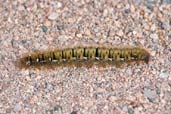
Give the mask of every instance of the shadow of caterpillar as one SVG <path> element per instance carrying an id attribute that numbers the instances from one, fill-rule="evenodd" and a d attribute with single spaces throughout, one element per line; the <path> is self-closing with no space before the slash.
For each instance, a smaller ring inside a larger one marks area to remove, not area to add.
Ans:
<path id="1" fill-rule="evenodd" d="M 137 47 L 131 47 L 115 48 L 95 47 L 74 47 L 76 48 L 71 48 L 61 49 L 63 50 L 58 49 L 51 51 L 37 52 L 26 55 L 20 58 L 16 61 L 16 65 L 20 68 L 26 68 L 24 69 L 33 68 L 52 68 L 58 66 L 64 66 L 62 67 L 69 66 L 84 66 L 89 67 L 93 65 L 94 64 L 105 66 L 106 64 L 110 64 L 114 65 L 118 67 L 122 64 L 124 63 L 141 62 L 148 63 L 150 59 L 150 55 L 148 51 L 146 49 Z"/>

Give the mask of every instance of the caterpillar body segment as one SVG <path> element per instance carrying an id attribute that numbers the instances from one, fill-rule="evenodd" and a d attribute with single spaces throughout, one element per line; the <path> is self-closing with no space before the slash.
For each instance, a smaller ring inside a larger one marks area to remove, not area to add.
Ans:
<path id="1" fill-rule="evenodd" d="M 146 49 L 137 47 L 121 47 L 123 48 L 117 47 L 112 48 L 102 47 L 76 47 L 74 48 L 58 49 L 51 51 L 53 50 L 41 52 L 37 52 L 26 55 L 22 57 L 17 60 L 17 66 L 19 66 L 21 68 L 38 68 L 42 67 L 51 68 L 48 66 L 71 66 L 69 65 L 81 66 L 86 65 L 84 66 L 100 63 L 98 64 L 109 63 L 114 63 L 117 67 L 118 65 L 116 64 L 120 64 L 134 62 L 140 62 L 148 63 L 150 59 L 150 55 L 148 51 Z"/>

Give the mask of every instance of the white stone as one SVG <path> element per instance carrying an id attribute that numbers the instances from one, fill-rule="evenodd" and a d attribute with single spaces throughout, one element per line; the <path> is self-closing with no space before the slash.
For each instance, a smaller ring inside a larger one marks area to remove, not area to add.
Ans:
<path id="1" fill-rule="evenodd" d="M 103 14 L 103 15 L 105 18 L 108 14 L 108 10 L 106 9 L 104 9 Z"/>
<path id="2" fill-rule="evenodd" d="M 155 99 L 157 96 L 155 91 L 153 90 L 152 90 L 145 88 L 144 91 L 144 96 L 151 99 Z"/>
<path id="3" fill-rule="evenodd" d="M 69 38 L 69 36 L 63 35 L 62 35 L 58 37 L 58 40 L 62 43 L 66 42 Z"/>
<path id="4" fill-rule="evenodd" d="M 57 8 L 61 8 L 62 7 L 62 3 L 61 2 L 57 2 Z"/>
<path id="5" fill-rule="evenodd" d="M 14 110 L 15 112 L 19 112 L 21 110 L 21 106 L 19 102 L 18 104 L 15 105 Z"/>
<path id="6" fill-rule="evenodd" d="M 109 101 L 114 102 L 118 99 L 114 96 L 110 96 L 109 99 Z"/>
<path id="7" fill-rule="evenodd" d="M 53 20 L 57 19 L 58 18 L 58 14 L 54 12 L 52 13 L 48 16 L 48 19 Z"/>
<path id="8" fill-rule="evenodd" d="M 158 40 L 158 35 L 155 33 L 151 34 L 150 36 L 153 40 L 155 42 L 159 41 Z"/>
<path id="9" fill-rule="evenodd" d="M 123 36 L 123 34 L 124 34 L 122 30 L 119 30 L 117 34 L 119 36 Z"/>
<path id="10" fill-rule="evenodd" d="M 151 30 L 154 31 L 156 30 L 156 25 L 154 23 L 151 27 Z"/>
<path id="11" fill-rule="evenodd" d="M 133 31 L 133 34 L 136 35 L 138 33 L 135 31 Z"/>
<path id="12" fill-rule="evenodd" d="M 161 72 L 159 76 L 162 78 L 166 78 L 170 75 L 169 74 L 168 70 L 164 69 L 162 70 L 161 71 Z"/>
<path id="13" fill-rule="evenodd" d="M 82 34 L 76 34 L 77 37 L 80 38 L 82 37 Z"/>

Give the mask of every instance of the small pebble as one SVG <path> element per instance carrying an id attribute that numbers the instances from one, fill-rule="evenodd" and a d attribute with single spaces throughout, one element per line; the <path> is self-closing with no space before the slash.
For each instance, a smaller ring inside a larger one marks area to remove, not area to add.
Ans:
<path id="1" fill-rule="evenodd" d="M 162 70 L 161 71 L 161 72 L 159 76 L 162 78 L 167 78 L 169 75 L 169 71 L 165 69 L 164 69 Z"/>
<path id="2" fill-rule="evenodd" d="M 125 105 L 122 107 L 122 111 L 127 112 L 128 112 L 128 107 L 129 106 Z"/>
<path id="3" fill-rule="evenodd" d="M 64 25 L 58 25 L 57 28 L 59 30 L 64 30 Z"/>
<path id="4" fill-rule="evenodd" d="M 77 37 L 80 38 L 82 37 L 82 34 L 76 34 Z"/>
<path id="5" fill-rule="evenodd" d="M 85 32 L 86 35 L 89 36 L 91 35 L 91 33 L 89 29 L 88 28 Z"/>
<path id="6" fill-rule="evenodd" d="M 15 112 L 19 112 L 21 109 L 21 105 L 19 103 L 15 105 L 14 110 Z"/>
<path id="7" fill-rule="evenodd" d="M 55 112 L 52 110 L 47 110 L 46 112 L 49 114 L 53 114 Z"/>
<path id="8" fill-rule="evenodd" d="M 157 0 L 145 0 L 145 4 L 146 6 L 149 10 L 153 10 L 153 6 L 157 3 Z"/>
<path id="9" fill-rule="evenodd" d="M 158 35 L 155 33 L 151 34 L 150 36 L 153 40 L 155 42 L 159 41 L 158 40 Z"/>
<path id="10" fill-rule="evenodd" d="M 125 9 L 124 12 L 127 14 L 131 12 L 132 11 L 128 8 L 129 9 Z"/>
<path id="11" fill-rule="evenodd" d="M 54 89 L 52 84 L 46 82 L 45 84 L 45 88 L 48 90 L 53 90 Z"/>
<path id="12" fill-rule="evenodd" d="M 146 88 L 144 90 L 144 96 L 148 98 L 147 99 L 151 102 L 155 102 L 155 100 L 157 97 L 156 91 Z"/>
<path id="13" fill-rule="evenodd" d="M 61 8 L 62 7 L 62 3 L 61 2 L 57 2 L 57 8 Z"/>
<path id="14" fill-rule="evenodd" d="M 171 0 L 160 0 L 161 4 L 170 4 L 171 2 Z"/>
<path id="15" fill-rule="evenodd" d="M 47 19 L 46 21 L 45 19 L 44 25 L 48 26 L 52 26 L 52 22 L 51 21 Z"/>
<path id="16" fill-rule="evenodd" d="M 170 27 L 169 22 L 162 22 L 161 26 L 162 28 L 163 29 L 170 30 Z"/>
<path id="17" fill-rule="evenodd" d="M 128 114 L 134 114 L 134 110 L 132 108 L 128 108 Z"/>
<path id="18" fill-rule="evenodd" d="M 146 5 L 147 9 L 152 10 L 153 10 L 153 5 L 149 4 Z"/>
<path id="19" fill-rule="evenodd" d="M 131 0 L 134 4 L 139 5 L 140 5 L 142 1 L 140 0 Z"/>
<path id="20" fill-rule="evenodd" d="M 71 112 L 71 114 L 78 114 L 76 113 L 78 112 L 75 111 Z"/>
<path id="21" fill-rule="evenodd" d="M 104 9 L 103 14 L 103 15 L 105 18 L 108 14 L 108 10 L 106 9 Z"/>
<path id="22" fill-rule="evenodd" d="M 156 55 L 156 51 L 152 50 L 154 51 L 151 51 L 151 56 L 155 56 Z"/>
<path id="23" fill-rule="evenodd" d="M 154 31 L 156 30 L 156 25 L 154 23 L 151 27 L 151 30 Z"/>
<path id="24" fill-rule="evenodd" d="M 135 31 L 133 31 L 133 34 L 136 35 L 138 33 Z"/>
<path id="25" fill-rule="evenodd" d="M 48 27 L 44 25 L 40 26 L 40 28 L 41 28 L 43 32 L 47 32 L 48 31 Z"/>
<path id="26" fill-rule="evenodd" d="M 145 30 L 149 30 L 150 28 L 150 26 L 146 23 L 143 24 Z"/>
<path id="27" fill-rule="evenodd" d="M 57 19 L 58 18 L 58 14 L 53 12 L 54 13 L 51 13 L 48 17 L 48 19 L 53 20 Z"/>
<path id="28" fill-rule="evenodd" d="M 117 34 L 119 36 L 123 36 L 124 34 L 122 30 L 119 30 Z"/>
<path id="29" fill-rule="evenodd" d="M 115 102 L 117 99 L 118 98 L 114 96 L 110 96 L 109 99 L 110 102 Z"/>
<path id="30" fill-rule="evenodd" d="M 62 109 L 63 108 L 59 105 L 57 105 L 54 107 L 54 111 L 61 111 Z"/>
<path id="31" fill-rule="evenodd" d="M 94 28 L 94 32 L 98 33 L 99 31 L 99 29 L 98 28 Z"/>
<path id="32" fill-rule="evenodd" d="M 157 89 L 156 92 L 156 94 L 159 94 L 157 95 L 161 94 L 161 90 L 159 89 Z"/>
<path id="33" fill-rule="evenodd" d="M 62 35 L 57 38 L 61 43 L 62 43 L 66 42 L 69 38 L 69 36 L 63 35 Z"/>
<path id="34" fill-rule="evenodd" d="M 18 8 L 19 11 L 24 11 L 25 9 L 24 5 L 19 5 Z"/>

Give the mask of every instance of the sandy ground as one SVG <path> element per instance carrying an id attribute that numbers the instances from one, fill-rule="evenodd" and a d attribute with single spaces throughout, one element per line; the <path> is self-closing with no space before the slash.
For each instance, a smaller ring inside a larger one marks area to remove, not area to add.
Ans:
<path id="1" fill-rule="evenodd" d="M 73 0 L 60 0 L 56 1 L 50 0 L 28 0 L 0 0 L 0 114 L 87 114 L 171 114 L 171 4 L 170 0 L 121 0 Z M 83 45 L 98 45 L 102 45 L 109 44 L 114 46 L 127 45 L 136 46 L 140 45 L 147 49 L 152 55 L 149 64 L 135 64 L 126 66 L 122 68 L 116 68 L 115 66 L 103 67 L 94 66 L 90 68 L 80 67 L 82 68 L 72 67 L 67 67 L 45 70 L 22 70 L 17 68 L 14 63 L 18 56 L 38 50 L 44 50 L 56 48 L 62 48 Z"/>

